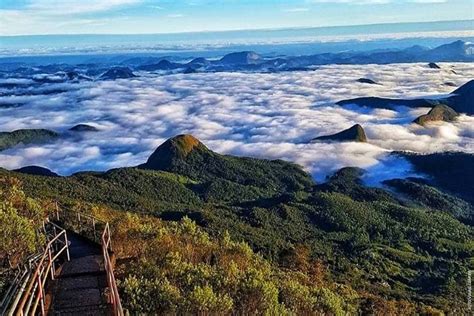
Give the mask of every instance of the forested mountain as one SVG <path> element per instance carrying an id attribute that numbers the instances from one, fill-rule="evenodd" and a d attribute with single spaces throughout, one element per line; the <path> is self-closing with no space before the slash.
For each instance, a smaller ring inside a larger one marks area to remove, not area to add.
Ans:
<path id="1" fill-rule="evenodd" d="M 226 314 L 233 310 L 248 314 L 278 313 L 324 313 L 342 315 L 359 310 L 379 314 L 435 314 L 442 311 L 460 314 L 467 311 L 465 287 L 467 271 L 473 268 L 474 240 L 472 201 L 472 182 L 458 184 L 447 176 L 465 172 L 474 161 L 474 155 L 464 154 L 405 155 L 428 179 L 389 180 L 383 189 L 364 186 L 362 169 L 350 168 L 341 169 L 323 183 L 316 183 L 299 166 L 286 162 L 234 157 L 215 153 L 191 135 L 180 135 L 165 142 L 150 157 L 146 163 L 134 168 L 121 168 L 103 172 L 83 172 L 66 177 L 54 177 L 1 170 L 2 194 L 9 196 L 7 183 L 18 180 L 22 183 L 14 186 L 36 201 L 57 200 L 66 209 L 81 209 L 111 221 L 115 231 L 121 290 L 125 306 L 132 312 L 190 312 L 197 306 L 203 311 Z M 16 202 L 2 202 L 10 208 L 25 209 L 29 206 Z M 2 225 L 7 225 L 10 214 L 2 220 Z"/>

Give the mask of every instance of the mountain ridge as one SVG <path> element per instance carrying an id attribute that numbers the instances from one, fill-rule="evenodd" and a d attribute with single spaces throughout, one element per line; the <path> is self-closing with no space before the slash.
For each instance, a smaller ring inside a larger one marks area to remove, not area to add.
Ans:
<path id="1" fill-rule="evenodd" d="M 363 97 L 338 101 L 336 104 L 343 106 L 355 104 L 355 105 L 372 108 L 379 108 L 395 110 L 399 106 L 414 107 L 412 108 L 421 107 L 428 107 L 432 108 L 438 105 L 443 104 L 448 106 L 458 113 L 465 113 L 469 115 L 474 115 L 474 105 L 472 101 L 474 98 L 474 80 L 470 80 L 450 93 L 450 95 L 437 98 L 424 98 L 402 99 L 391 98 L 371 97 Z"/>
<path id="2" fill-rule="evenodd" d="M 310 55 L 290 56 L 263 56 L 253 51 L 238 51 L 229 53 L 218 59 L 209 59 L 202 57 L 195 57 L 190 61 L 180 61 L 173 59 L 173 56 L 157 57 L 148 56 L 125 59 L 117 63 L 104 63 L 103 67 L 99 62 L 90 62 L 91 69 L 84 73 L 77 70 L 75 66 L 64 64 L 43 65 L 32 67 L 25 65 L 16 68 L 17 72 L 26 75 L 32 75 L 55 74 L 54 78 L 48 76 L 34 79 L 39 83 L 75 81 L 108 80 L 131 78 L 136 76 L 133 71 L 147 71 L 151 72 L 158 71 L 166 73 L 189 73 L 191 69 L 206 72 L 240 71 L 259 72 L 299 71 L 314 69 L 318 66 L 332 64 L 380 64 L 424 62 L 433 64 L 437 62 L 469 62 L 474 61 L 474 44 L 462 41 L 456 41 L 433 48 L 414 46 L 403 49 L 394 49 L 359 51 L 347 51 L 332 53 L 319 53 Z M 14 71 L 10 65 L 3 65 L 9 71 Z M 67 73 L 73 73 L 72 77 L 68 78 Z M 0 71 L 3 66 L 0 62 Z"/>

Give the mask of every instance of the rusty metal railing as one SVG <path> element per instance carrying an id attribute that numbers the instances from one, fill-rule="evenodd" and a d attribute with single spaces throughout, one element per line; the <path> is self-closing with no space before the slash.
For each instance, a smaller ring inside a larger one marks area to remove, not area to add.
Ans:
<path id="1" fill-rule="evenodd" d="M 10 285 L 4 294 L 2 299 L 0 303 L 0 316 L 11 315 L 18 304 L 21 297 L 20 293 L 23 293 L 36 267 L 38 262 L 43 254 L 39 253 L 30 256 L 26 259 L 24 263 L 18 266 L 16 270 L 10 272 L 11 279 L 10 280 Z"/>
<path id="2" fill-rule="evenodd" d="M 15 301 L 15 303 L 9 310 L 8 315 L 17 315 L 21 316 L 26 315 L 36 315 L 39 313 L 42 315 L 46 315 L 45 296 L 45 287 L 49 276 L 54 280 L 55 274 L 55 261 L 64 253 L 66 253 L 68 262 L 70 260 L 66 230 L 60 227 L 46 219 L 44 225 L 51 225 L 53 234 L 49 240 L 33 274 L 27 279 L 26 287 L 22 288 Z M 40 308 L 38 312 L 38 307 Z"/>
<path id="3" fill-rule="evenodd" d="M 111 249 L 111 235 L 110 230 L 109 223 L 106 223 L 104 230 L 101 237 L 102 241 L 102 248 L 104 259 L 104 264 L 106 272 L 107 278 L 107 283 L 110 290 L 109 297 L 109 302 L 112 306 L 114 314 L 121 316 L 124 314 L 122 308 L 117 286 L 113 271 L 113 266 L 110 257 L 109 249 Z"/>
<path id="4" fill-rule="evenodd" d="M 66 253 L 68 262 L 70 260 L 67 235 L 65 227 L 99 244 L 101 244 L 108 289 L 107 299 L 115 316 L 123 316 L 124 314 L 119 295 L 114 273 L 111 257 L 112 249 L 110 225 L 109 224 L 90 215 L 78 212 L 70 211 L 65 211 L 61 212 L 58 204 L 56 202 L 55 219 L 62 224 L 65 228 L 61 227 L 47 219 L 43 223 L 44 230 L 48 239 L 44 251 L 29 262 L 29 266 L 22 270 L 20 269 L 14 277 L 18 279 L 9 291 L 8 296 L 1 301 L 2 305 L 1 315 L 15 315 L 19 316 L 28 315 L 47 314 L 45 298 L 46 296 L 45 290 L 46 284 L 49 276 L 54 281 L 55 275 L 55 263 L 62 254 Z"/>

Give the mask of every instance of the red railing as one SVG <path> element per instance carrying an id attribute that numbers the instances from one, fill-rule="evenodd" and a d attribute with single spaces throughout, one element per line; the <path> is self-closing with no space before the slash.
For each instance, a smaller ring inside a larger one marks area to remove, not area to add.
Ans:
<path id="1" fill-rule="evenodd" d="M 32 276 L 30 277 L 25 290 L 19 293 L 19 300 L 18 305 L 12 307 L 10 314 L 23 315 L 36 315 L 38 314 L 37 310 L 39 305 L 41 315 L 46 315 L 45 296 L 45 286 L 49 275 L 54 280 L 55 272 L 55 260 L 66 251 L 67 256 L 67 260 L 70 260 L 69 253 L 67 235 L 64 229 L 46 220 L 47 224 L 53 226 L 53 235 L 47 244 L 43 253 Z"/>
<path id="2" fill-rule="evenodd" d="M 110 291 L 109 296 L 109 302 L 112 306 L 114 315 L 122 316 L 123 312 L 116 282 L 113 271 L 113 266 L 110 258 L 109 249 L 111 252 L 111 235 L 110 230 L 109 223 L 106 223 L 101 237 L 102 241 L 102 248 L 104 259 L 104 263 L 107 279 L 107 284 Z"/>
<path id="3" fill-rule="evenodd" d="M 46 224 L 50 228 L 50 232 L 46 234 L 49 240 L 45 247 L 44 252 L 35 259 L 36 262 L 33 274 L 31 269 L 26 271 L 27 275 L 23 284 L 18 290 L 16 295 L 10 297 L 13 303 L 8 304 L 8 315 L 15 315 L 19 316 L 28 315 L 47 314 L 47 308 L 45 300 L 45 287 L 49 275 L 54 281 L 55 273 L 55 262 L 65 251 L 68 261 L 70 260 L 67 235 L 66 230 L 52 222 L 47 218 L 43 224 L 46 233 Z M 112 306 L 113 315 L 118 316 L 123 316 L 124 314 L 121 304 L 115 277 L 111 256 L 112 248 L 110 227 L 108 223 L 86 214 L 71 211 L 61 212 L 56 203 L 56 220 L 60 222 L 69 229 L 93 241 L 101 244 L 108 289 L 108 303 Z"/>

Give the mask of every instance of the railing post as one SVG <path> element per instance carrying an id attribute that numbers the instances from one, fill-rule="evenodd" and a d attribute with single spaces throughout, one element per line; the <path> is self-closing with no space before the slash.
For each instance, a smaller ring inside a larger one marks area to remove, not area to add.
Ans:
<path id="1" fill-rule="evenodd" d="M 107 247 L 108 245 L 107 249 L 111 251 L 113 251 L 112 246 L 111 234 L 110 230 L 110 226 L 107 222 L 106 228 L 107 232 Z"/>
<path id="2" fill-rule="evenodd" d="M 49 261 L 51 265 L 50 269 L 51 271 L 51 279 L 53 280 L 55 279 L 54 272 L 54 260 L 53 262 L 52 257 L 51 250 L 52 244 L 51 247 L 48 247 L 48 253 Z"/>
<path id="3" fill-rule="evenodd" d="M 41 309 L 41 314 L 44 315 L 45 315 L 44 306 L 44 301 L 42 279 L 42 275 L 41 270 L 37 277 L 38 287 L 39 291 L 38 292 Z M 36 308 L 36 304 L 35 302 L 35 306 Z"/>
<path id="4" fill-rule="evenodd" d="M 57 234 L 56 228 L 57 227 L 53 226 L 53 231 L 55 237 Z"/>
<path id="5" fill-rule="evenodd" d="M 68 244 L 67 234 L 64 230 L 64 236 L 66 248 L 67 260 L 70 261 L 69 245 Z"/>
<path id="6" fill-rule="evenodd" d="M 59 215 L 59 208 L 58 203 L 59 202 L 55 201 L 56 214 L 56 218 L 58 222 L 60 220 Z"/>
<path id="7" fill-rule="evenodd" d="M 96 225 L 95 218 L 92 218 L 93 227 L 94 241 L 97 242 L 96 229 Z"/>

